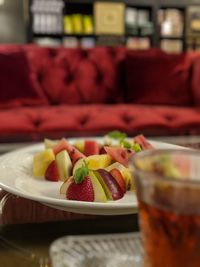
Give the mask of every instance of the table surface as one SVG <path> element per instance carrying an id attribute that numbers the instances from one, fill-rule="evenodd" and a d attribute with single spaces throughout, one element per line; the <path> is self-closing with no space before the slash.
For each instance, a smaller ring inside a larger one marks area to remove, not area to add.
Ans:
<path id="1" fill-rule="evenodd" d="M 124 233 L 138 231 L 138 224 L 137 215 L 112 216 L 100 216 L 96 218 L 89 218 L 77 220 L 50 223 L 28 224 L 4 226 L 0 226 L 0 266 L 5 267 L 19 266 L 22 267 L 47 267 L 51 266 L 49 255 L 49 247 L 53 241 L 60 237 L 71 235 L 83 235 L 115 233 Z"/>
<path id="2" fill-rule="evenodd" d="M 89 216 L 83 219 L 78 219 L 69 221 L 51 222 L 47 223 L 29 224 L 8 225 L 0 226 L 0 266 L 5 267 L 19 266 L 20 267 L 52 267 L 49 256 L 49 248 L 53 241 L 62 236 L 77 235 L 84 235 L 114 233 L 123 233 L 139 231 L 137 214 L 130 214 L 132 215 L 112 216 L 98 216 L 95 218 Z M 175 144 L 189 146 L 195 148 L 199 148 L 200 141 L 200 137 L 190 137 L 170 138 L 158 138 L 153 140 L 157 140 Z"/>

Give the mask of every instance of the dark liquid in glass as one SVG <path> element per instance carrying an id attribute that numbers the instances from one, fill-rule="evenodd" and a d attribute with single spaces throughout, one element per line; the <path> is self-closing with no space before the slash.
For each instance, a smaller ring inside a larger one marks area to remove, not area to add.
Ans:
<path id="1" fill-rule="evenodd" d="M 145 263 L 144 267 L 200 267 L 200 215 L 186 214 L 175 213 L 175 212 L 168 210 L 162 210 L 153 206 L 147 204 L 143 202 L 139 201 L 140 211 L 140 226 L 142 231 L 142 235 L 144 246 L 146 253 Z"/>

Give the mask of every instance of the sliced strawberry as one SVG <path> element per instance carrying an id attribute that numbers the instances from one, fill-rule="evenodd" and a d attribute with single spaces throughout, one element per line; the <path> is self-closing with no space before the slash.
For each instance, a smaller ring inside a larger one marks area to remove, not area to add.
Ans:
<path id="1" fill-rule="evenodd" d="M 109 154 L 113 160 L 120 163 L 126 167 L 128 167 L 128 162 L 130 158 L 134 153 L 134 151 L 132 151 L 132 150 L 120 147 L 112 147 L 104 146 L 104 148 L 107 154 Z"/>
<path id="2" fill-rule="evenodd" d="M 47 180 L 56 182 L 59 181 L 59 173 L 57 164 L 55 160 L 53 160 L 49 165 L 45 173 L 45 179 Z"/>
<path id="3" fill-rule="evenodd" d="M 135 136 L 133 140 L 134 140 L 134 143 L 136 143 L 140 145 L 143 150 L 150 149 L 154 148 L 147 140 L 144 136 L 145 135 L 140 134 L 142 135 Z"/>
<path id="4" fill-rule="evenodd" d="M 113 168 L 110 172 L 110 173 L 115 179 L 121 188 L 124 194 L 126 191 L 126 184 L 125 180 L 122 175 L 120 171 L 116 168 Z"/>
<path id="5" fill-rule="evenodd" d="M 89 176 L 86 176 L 82 181 L 81 183 L 76 183 L 75 180 L 70 184 L 67 190 L 66 194 L 66 198 L 70 200 L 72 200 L 94 202 L 94 198 L 95 199 L 93 186 L 91 180 Z"/>
<path id="6" fill-rule="evenodd" d="M 75 147 L 68 142 L 63 138 L 53 149 L 55 154 L 56 154 L 63 150 L 67 150 L 68 153 L 72 161 L 72 162 L 74 166 L 75 162 L 81 158 L 85 158 L 85 155 L 82 153 Z"/>
<path id="7" fill-rule="evenodd" d="M 99 145 L 96 141 L 92 140 L 85 140 L 84 145 L 84 155 L 87 156 L 94 155 L 98 155 L 100 151 L 100 149 Z"/>

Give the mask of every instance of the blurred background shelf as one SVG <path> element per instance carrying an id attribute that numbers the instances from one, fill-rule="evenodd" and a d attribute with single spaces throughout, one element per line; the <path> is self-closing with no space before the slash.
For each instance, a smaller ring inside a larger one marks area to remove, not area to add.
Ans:
<path id="1" fill-rule="evenodd" d="M 122 45 L 134 49 L 148 49 L 152 47 L 160 48 L 167 52 L 179 52 L 191 50 L 197 50 L 196 47 L 199 47 L 200 29 L 200 2 L 196 0 L 183 0 L 179 1 L 171 0 L 107 0 L 30 0 L 28 8 L 29 15 L 28 26 L 28 42 L 48 45 L 47 37 L 49 41 L 49 45 L 57 46 L 62 45 L 72 47 L 77 47 L 82 46 L 91 47 L 101 45 Z M 55 43 L 55 39 L 59 39 L 59 42 Z M 42 37 L 46 40 L 44 43 Z M 54 40 L 52 43 L 50 39 Z"/>

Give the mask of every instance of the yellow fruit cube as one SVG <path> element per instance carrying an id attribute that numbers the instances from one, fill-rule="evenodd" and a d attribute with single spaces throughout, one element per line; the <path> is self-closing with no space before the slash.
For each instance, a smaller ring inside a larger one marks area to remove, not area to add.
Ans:
<path id="1" fill-rule="evenodd" d="M 126 185 L 126 189 L 129 190 L 134 191 L 135 189 L 134 184 L 134 180 L 130 170 L 128 169 L 130 168 L 125 168 L 121 170 L 121 172 L 123 176 L 125 179 Z"/>
<path id="2" fill-rule="evenodd" d="M 79 151 L 83 153 L 84 151 L 84 142 L 82 141 L 76 141 L 74 144 L 74 145 Z"/>
<path id="3" fill-rule="evenodd" d="M 112 161 L 111 157 L 107 154 L 103 154 L 99 155 L 93 155 L 89 156 L 86 158 L 78 160 L 75 165 L 73 169 L 73 175 L 75 172 L 75 170 L 82 166 L 82 165 L 84 161 L 88 164 L 88 168 L 91 170 L 95 170 L 103 168 L 105 168 L 111 164 L 112 162 Z"/>
<path id="4" fill-rule="evenodd" d="M 50 163 L 54 160 L 55 160 L 55 156 L 53 151 L 53 149 L 50 149 L 50 148 L 38 153 L 34 156 L 33 163 L 33 176 L 36 177 L 40 178 L 44 177 L 46 170 Z"/>

